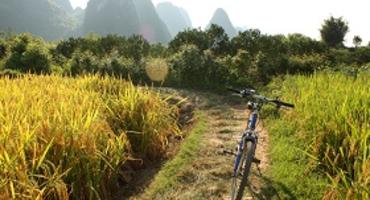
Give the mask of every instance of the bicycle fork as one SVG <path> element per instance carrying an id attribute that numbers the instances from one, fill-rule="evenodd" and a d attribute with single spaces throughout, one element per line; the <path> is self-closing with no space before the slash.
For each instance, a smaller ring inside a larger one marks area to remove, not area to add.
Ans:
<path id="1" fill-rule="evenodd" d="M 257 142 L 257 138 L 253 136 L 252 135 L 250 132 L 245 132 L 243 135 L 241 140 L 238 146 L 238 148 L 235 161 L 234 164 L 234 176 L 238 176 L 239 169 L 244 166 L 239 165 L 241 164 L 242 159 L 246 159 L 242 157 L 246 142 L 249 141 L 253 143 L 253 148 L 257 147 L 256 146 Z M 253 162 L 257 164 L 260 164 L 260 160 L 254 158 Z M 254 153 L 255 153 L 255 149 L 254 148 Z"/>

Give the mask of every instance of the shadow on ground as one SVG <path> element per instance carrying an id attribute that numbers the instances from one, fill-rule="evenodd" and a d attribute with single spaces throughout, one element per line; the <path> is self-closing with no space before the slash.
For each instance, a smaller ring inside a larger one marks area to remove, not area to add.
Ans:
<path id="1" fill-rule="evenodd" d="M 253 173 L 253 174 L 257 180 L 258 178 L 259 182 L 258 190 L 257 192 L 256 186 L 253 185 L 253 180 L 249 183 L 248 187 L 249 191 L 254 199 L 263 200 L 297 200 L 297 198 L 288 187 L 284 184 L 280 182 L 272 180 L 271 178 L 263 175 L 259 172 L 257 173 Z"/>

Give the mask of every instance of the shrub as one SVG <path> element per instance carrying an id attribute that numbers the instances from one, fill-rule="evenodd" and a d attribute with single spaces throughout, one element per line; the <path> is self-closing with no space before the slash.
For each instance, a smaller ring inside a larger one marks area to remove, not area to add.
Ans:
<path id="1" fill-rule="evenodd" d="M 202 51 L 207 49 L 210 47 L 210 43 L 207 36 L 206 32 L 202 31 L 198 29 L 192 29 L 190 30 L 186 30 L 177 34 L 175 38 L 169 43 L 169 49 L 174 53 L 180 51 L 181 51 L 183 45 L 187 45 L 188 46 L 193 45 L 197 47 L 198 49 Z"/>
<path id="2" fill-rule="evenodd" d="M 24 73 L 28 72 L 40 74 L 43 73 L 49 73 L 51 65 L 51 57 L 48 49 L 43 41 L 39 39 L 33 38 L 29 35 L 25 34 L 21 34 L 13 39 L 11 42 L 11 53 L 5 64 L 5 68 L 8 69 L 18 70 Z"/>
<path id="3" fill-rule="evenodd" d="M 317 70 L 319 70 L 325 66 L 329 65 L 329 64 L 325 56 L 318 54 L 304 54 L 306 55 L 297 56 L 293 56 L 289 57 L 288 62 L 287 70 L 286 72 L 293 74 L 299 73 L 304 74 L 310 74 Z"/>
<path id="4" fill-rule="evenodd" d="M 171 67 L 171 79 L 176 81 L 177 85 L 183 87 L 187 87 L 201 89 L 208 89 L 212 88 L 215 89 L 226 84 L 228 73 L 227 69 L 220 60 L 218 60 L 214 57 L 213 53 L 209 50 L 203 52 L 193 45 L 184 45 L 180 52 L 176 53 L 170 60 Z"/>
<path id="5" fill-rule="evenodd" d="M 314 40 L 301 34 L 291 34 L 287 36 L 287 37 L 284 41 L 287 46 L 288 51 L 289 55 L 301 55 L 310 54 L 323 53 L 328 50 L 324 43 Z"/>
<path id="6" fill-rule="evenodd" d="M 195 45 L 184 45 L 179 52 L 173 55 L 170 60 L 170 63 L 172 67 L 171 74 L 173 80 L 176 80 L 176 84 L 179 86 L 190 87 L 196 87 L 205 82 L 201 83 L 200 84 L 199 80 L 204 80 L 204 74 L 206 74 L 206 70 L 204 67 L 204 62 L 202 54 L 202 51 L 198 49 Z"/>
<path id="7" fill-rule="evenodd" d="M 70 61 L 70 71 L 71 75 L 75 76 L 83 74 L 94 74 L 98 72 L 99 72 L 100 60 L 99 58 L 95 56 L 92 52 L 88 51 L 82 52 L 76 51 L 73 55 Z"/>
<path id="8" fill-rule="evenodd" d="M 5 41 L 1 39 L 0 40 L 0 60 L 4 58 L 6 56 L 7 50 L 7 45 Z"/>

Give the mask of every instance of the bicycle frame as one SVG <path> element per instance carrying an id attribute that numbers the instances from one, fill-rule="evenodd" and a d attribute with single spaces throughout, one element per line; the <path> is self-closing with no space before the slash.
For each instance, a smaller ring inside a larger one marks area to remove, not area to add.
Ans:
<path id="1" fill-rule="evenodd" d="M 277 109 L 278 109 L 282 106 L 294 108 L 294 104 L 287 103 L 279 100 L 278 98 L 272 99 L 259 94 L 255 90 L 251 89 L 238 90 L 230 88 L 228 90 L 233 92 L 236 96 L 245 97 L 252 99 L 248 104 L 248 109 L 252 111 L 248 119 L 247 127 L 243 133 L 240 141 L 238 147 L 234 164 L 234 172 L 232 182 L 232 191 L 231 195 L 234 200 L 241 200 L 243 195 L 244 190 L 248 182 L 248 177 L 253 163 L 259 165 L 261 161 L 256 158 L 255 157 L 256 150 L 258 141 L 258 132 L 256 131 L 259 112 L 263 105 L 270 103 L 275 104 Z M 240 185 L 238 185 L 239 181 L 238 176 L 242 174 L 242 178 L 240 180 Z"/>
<path id="2" fill-rule="evenodd" d="M 237 176 L 237 173 L 239 165 L 241 160 L 241 156 L 245 146 L 245 142 L 247 141 L 251 141 L 254 145 L 256 145 L 258 141 L 258 137 L 255 133 L 258 117 L 259 106 L 256 102 L 254 106 L 253 104 L 253 110 L 249 117 L 248 123 L 248 126 L 244 132 L 238 146 L 239 147 L 238 150 L 235 161 L 234 166 L 234 176 Z"/>

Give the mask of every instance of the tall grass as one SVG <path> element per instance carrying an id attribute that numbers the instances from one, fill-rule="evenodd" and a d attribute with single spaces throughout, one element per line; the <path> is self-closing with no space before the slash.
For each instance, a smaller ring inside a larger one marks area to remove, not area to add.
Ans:
<path id="1" fill-rule="evenodd" d="M 283 118 L 288 127 L 295 127 L 296 136 L 307 146 L 302 147 L 312 159 L 310 170 L 319 170 L 325 173 L 329 178 L 332 183 L 327 189 L 323 199 L 370 199 L 370 193 L 370 88 L 370 73 L 364 72 L 355 79 L 339 73 L 323 73 L 315 74 L 309 77 L 305 76 L 295 76 L 289 77 L 281 83 L 272 84 L 273 87 L 279 86 L 280 95 L 285 100 L 293 102 L 296 106 L 295 110 L 284 114 Z"/>
<path id="2" fill-rule="evenodd" d="M 166 146 L 168 135 L 177 133 L 176 110 L 170 106 L 156 93 L 152 92 L 147 88 L 138 88 L 125 81 L 94 76 L 74 79 L 54 76 L 27 76 L 19 79 L 0 78 L 0 199 L 108 199 L 117 188 L 122 171 L 122 167 L 127 160 L 139 156 L 143 158 L 151 158 L 161 156 Z"/>

